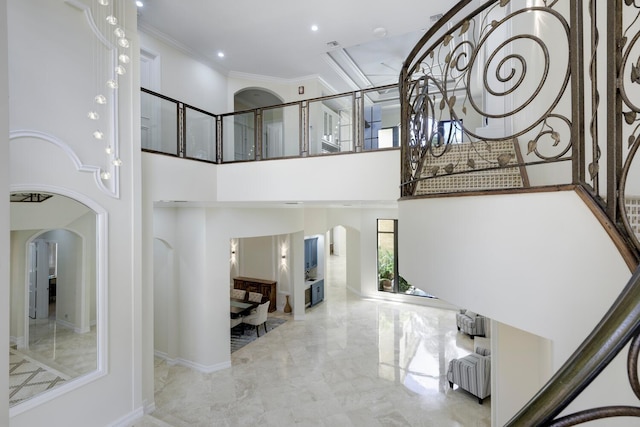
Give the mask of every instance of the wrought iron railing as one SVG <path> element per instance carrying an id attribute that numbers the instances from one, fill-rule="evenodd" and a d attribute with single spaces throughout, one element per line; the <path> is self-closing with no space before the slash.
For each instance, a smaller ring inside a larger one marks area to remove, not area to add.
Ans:
<path id="1" fill-rule="evenodd" d="M 504 191 L 505 185 L 557 188 L 566 184 L 578 189 L 606 216 L 617 239 L 626 245 L 635 268 L 640 253 L 639 226 L 640 167 L 633 165 L 640 143 L 640 4 L 635 0 L 581 1 L 577 0 L 489 1 L 461 0 L 430 29 L 407 57 L 400 76 L 402 107 L 401 119 L 402 198 L 429 197 L 439 193 Z M 640 398 L 637 361 L 640 349 L 640 270 L 636 270 L 628 285 L 598 326 L 547 385 L 509 422 L 508 426 L 566 426 L 611 416 L 640 416 L 640 407 L 618 406 L 592 409 L 555 419 L 630 341 L 628 373 L 633 393 Z M 499 181 L 481 181 L 489 174 L 500 176 Z"/>
<path id="2" fill-rule="evenodd" d="M 397 84 L 260 108 L 222 114 L 213 114 L 146 89 L 141 88 L 141 110 L 142 148 L 146 151 L 215 163 L 247 161 L 358 152 L 399 147 L 400 102 Z"/>

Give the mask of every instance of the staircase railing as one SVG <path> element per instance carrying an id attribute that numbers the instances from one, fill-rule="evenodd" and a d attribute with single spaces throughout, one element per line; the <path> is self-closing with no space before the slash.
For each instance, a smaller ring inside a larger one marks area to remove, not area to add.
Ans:
<path id="1" fill-rule="evenodd" d="M 551 190 L 569 185 L 577 188 L 605 213 L 618 240 L 625 244 L 637 266 L 640 249 L 640 203 L 640 166 L 633 165 L 640 143 L 640 3 L 635 0 L 581 1 L 577 0 L 491 1 L 461 0 L 430 29 L 407 57 L 400 75 L 402 158 L 401 194 L 403 199 L 455 192 L 475 194 L 505 189 L 467 179 L 462 186 L 451 177 L 497 174 L 520 175 L 523 185 Z M 554 420 L 591 382 L 627 343 L 631 342 L 628 373 L 633 392 L 640 398 L 637 364 L 640 347 L 640 273 L 636 271 L 626 288 L 590 336 L 542 390 L 509 422 L 508 426 L 541 425 L 566 426 L 610 416 L 640 416 L 640 408 L 625 406 L 595 408 Z"/>

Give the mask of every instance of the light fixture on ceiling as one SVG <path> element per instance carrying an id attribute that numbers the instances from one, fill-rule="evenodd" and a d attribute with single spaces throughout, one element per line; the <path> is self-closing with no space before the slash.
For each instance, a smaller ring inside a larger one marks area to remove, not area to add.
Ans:
<path id="1" fill-rule="evenodd" d="M 40 203 L 54 196 L 50 194 L 40 193 L 10 193 L 10 202 L 33 203 Z"/>
<path id="2" fill-rule="evenodd" d="M 378 38 L 382 38 L 386 36 L 387 35 L 387 31 L 386 28 L 382 27 L 378 27 L 373 30 L 373 32 L 374 36 Z"/>
<path id="3" fill-rule="evenodd" d="M 218 57 L 220 58 L 224 58 L 225 56 L 224 52 L 220 51 L 217 54 Z"/>
<path id="4" fill-rule="evenodd" d="M 130 40 L 126 36 L 126 5 L 129 0 L 97 0 L 92 9 L 92 14 L 95 18 L 96 39 L 94 53 L 94 58 L 96 81 L 96 93 L 93 99 L 93 107 L 88 114 L 89 119 L 97 121 L 99 128 L 94 130 L 92 135 L 95 140 L 104 141 L 104 152 L 108 158 L 106 167 L 100 171 L 100 179 L 107 180 L 112 178 L 115 168 L 123 164 L 118 155 L 117 134 L 117 122 L 113 116 L 115 110 L 108 105 L 116 102 L 118 89 L 120 85 L 119 79 L 127 73 L 127 66 L 131 60 L 129 50 L 131 46 Z M 136 1 L 137 7 L 142 7 L 142 1 Z M 110 90 L 105 92 L 105 87 Z"/>
<path id="5" fill-rule="evenodd" d="M 311 31 L 316 32 L 317 32 L 319 28 L 318 26 L 314 24 L 314 25 L 311 26 Z"/>
<path id="6" fill-rule="evenodd" d="M 137 0 L 135 3 L 138 8 L 140 8 L 144 6 L 143 2 L 139 0 Z"/>

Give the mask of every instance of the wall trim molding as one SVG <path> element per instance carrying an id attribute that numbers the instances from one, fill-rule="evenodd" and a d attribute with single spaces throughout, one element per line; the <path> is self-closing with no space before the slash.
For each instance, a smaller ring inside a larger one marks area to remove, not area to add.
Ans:
<path id="1" fill-rule="evenodd" d="M 110 196 L 115 198 L 119 198 L 118 171 L 118 167 L 112 177 L 112 189 L 106 186 L 100 176 L 101 170 L 99 166 L 84 164 L 69 144 L 53 135 L 43 132 L 35 130 L 14 130 L 9 132 L 9 141 L 11 142 L 23 139 L 36 139 L 51 143 L 61 149 L 73 163 L 77 171 L 81 172 L 85 172 L 93 174 L 96 185 L 101 191 Z"/>

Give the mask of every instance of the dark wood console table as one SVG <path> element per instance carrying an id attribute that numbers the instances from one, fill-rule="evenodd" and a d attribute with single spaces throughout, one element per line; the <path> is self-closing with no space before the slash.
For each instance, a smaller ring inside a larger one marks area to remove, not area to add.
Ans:
<path id="1" fill-rule="evenodd" d="M 248 292 L 258 292 L 269 299 L 270 303 L 268 311 L 272 312 L 276 310 L 276 299 L 277 295 L 276 290 L 277 281 L 243 277 L 234 277 L 234 288 L 245 290 Z"/>

